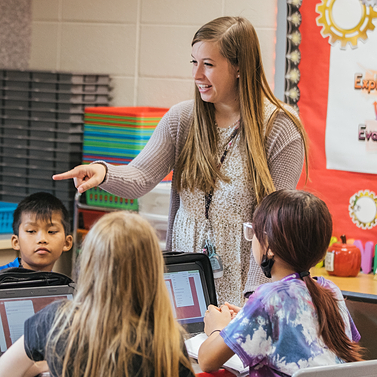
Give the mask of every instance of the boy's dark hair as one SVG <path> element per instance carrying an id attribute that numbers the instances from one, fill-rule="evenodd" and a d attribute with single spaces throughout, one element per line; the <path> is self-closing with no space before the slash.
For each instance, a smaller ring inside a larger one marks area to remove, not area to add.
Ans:
<path id="1" fill-rule="evenodd" d="M 51 221 L 53 211 L 54 212 L 58 212 L 61 214 L 62 224 L 66 235 L 70 234 L 70 227 L 69 214 L 66 208 L 60 199 L 49 193 L 45 192 L 39 192 L 32 194 L 22 200 L 18 205 L 14 213 L 13 218 L 13 233 L 18 236 L 19 234 L 19 228 L 21 223 L 22 213 L 28 213 L 35 214 L 37 220 L 42 219 Z"/>
<path id="2" fill-rule="evenodd" d="M 275 255 L 288 264 L 298 273 L 307 271 L 324 258 L 332 235 L 332 219 L 327 205 L 319 198 L 308 192 L 296 190 L 280 190 L 272 193 L 264 198 L 254 213 L 253 224 L 255 235 L 263 248 L 268 247 Z M 340 358 L 348 362 L 358 361 L 362 360 L 361 347 L 349 339 L 345 332 L 345 325 L 334 292 L 319 284 L 308 275 L 301 278 L 306 284 L 317 313 L 319 325 L 319 333 L 327 347 Z"/>

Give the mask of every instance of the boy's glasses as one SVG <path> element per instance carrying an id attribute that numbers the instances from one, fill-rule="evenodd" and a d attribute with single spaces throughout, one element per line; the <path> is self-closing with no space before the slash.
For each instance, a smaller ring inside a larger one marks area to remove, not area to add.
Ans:
<path id="1" fill-rule="evenodd" d="M 245 222 L 244 224 L 243 222 L 243 226 L 244 238 L 248 241 L 252 241 L 254 234 L 253 224 L 250 222 Z"/>

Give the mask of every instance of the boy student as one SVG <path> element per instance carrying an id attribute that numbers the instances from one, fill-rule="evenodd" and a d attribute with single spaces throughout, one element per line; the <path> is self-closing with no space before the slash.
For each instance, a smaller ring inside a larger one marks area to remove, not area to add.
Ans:
<path id="1" fill-rule="evenodd" d="M 29 269 L 40 271 L 51 271 L 55 263 L 62 253 L 71 249 L 73 240 L 72 235 L 69 234 L 69 214 L 63 203 L 57 198 L 51 194 L 44 192 L 39 192 L 30 195 L 21 201 L 18 205 L 14 213 L 13 226 L 13 234 L 11 240 L 12 248 L 19 251 L 21 257 L 8 264 L 0 267 L 0 270 L 12 267 L 23 267 Z"/>

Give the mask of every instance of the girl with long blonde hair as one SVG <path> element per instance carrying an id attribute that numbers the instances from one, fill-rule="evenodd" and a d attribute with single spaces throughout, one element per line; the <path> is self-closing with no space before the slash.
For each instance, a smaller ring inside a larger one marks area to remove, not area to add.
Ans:
<path id="1" fill-rule="evenodd" d="M 220 17 L 205 24 L 194 35 L 191 52 L 192 74 L 195 84 L 195 99 L 183 102 L 173 106 L 160 122 L 148 143 L 138 156 L 128 166 L 116 166 L 99 161 L 92 164 L 79 166 L 68 172 L 54 176 L 54 179 L 75 178 L 77 189 L 81 192 L 98 185 L 105 190 L 122 197 L 137 198 L 147 193 L 174 168 L 171 196 L 167 242 L 167 249 L 190 252 L 207 252 L 213 265 L 218 302 L 230 301 L 243 305 L 243 293 L 254 291 L 259 285 L 268 281 L 250 253 L 251 243 L 243 239 L 241 223 L 251 220 L 255 207 L 265 195 L 282 188 L 295 189 L 307 156 L 307 140 L 305 131 L 295 111 L 278 100 L 270 89 L 264 72 L 258 38 L 254 28 L 247 19 L 240 17 Z"/>
<path id="2" fill-rule="evenodd" d="M 190 362 L 185 351 L 181 330 L 174 318 L 163 275 L 164 264 L 157 237 L 152 227 L 138 215 L 124 212 L 114 212 L 102 216 L 86 236 L 79 260 L 79 274 L 76 293 L 72 301 L 56 302 L 44 309 L 25 322 L 25 334 L 1 357 L 0 368 L 1 376 L 23 376 L 28 369 L 36 369 L 34 362 L 46 360 L 52 377 L 113 377 L 156 376 L 160 377 L 193 376 Z"/>

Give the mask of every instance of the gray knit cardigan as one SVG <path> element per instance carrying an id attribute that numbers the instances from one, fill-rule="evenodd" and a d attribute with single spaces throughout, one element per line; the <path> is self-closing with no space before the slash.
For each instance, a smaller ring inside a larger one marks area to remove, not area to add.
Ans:
<path id="1" fill-rule="evenodd" d="M 192 123 L 193 111 L 193 100 L 182 102 L 174 106 L 164 115 L 147 144 L 135 159 L 129 165 L 115 166 L 107 163 L 107 174 L 105 180 L 99 187 L 115 195 L 131 199 L 141 197 L 151 190 L 173 169 L 187 138 L 189 128 Z M 266 149 L 268 164 L 276 189 L 288 188 L 295 189 L 302 170 L 304 155 L 303 141 L 295 125 L 284 112 L 280 112 L 276 118 L 266 142 Z M 180 196 L 172 186 L 169 214 L 169 218 L 166 248 L 171 250 L 172 240 L 172 231 L 175 216 L 180 205 Z"/>

